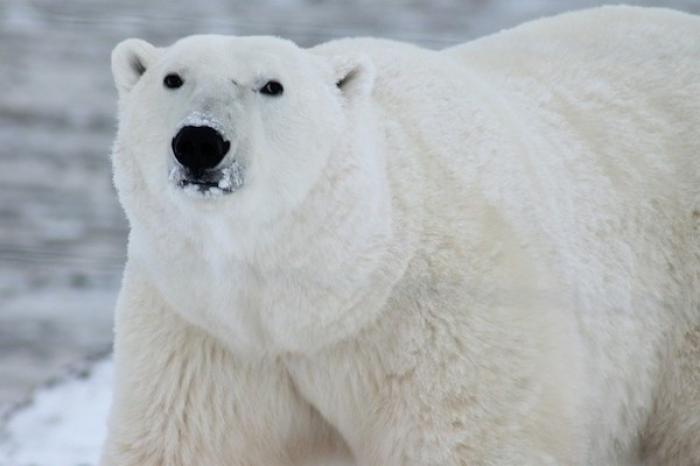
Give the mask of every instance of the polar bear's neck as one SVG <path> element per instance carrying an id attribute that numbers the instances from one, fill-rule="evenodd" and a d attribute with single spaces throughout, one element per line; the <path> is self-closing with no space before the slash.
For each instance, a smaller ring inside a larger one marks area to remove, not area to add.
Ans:
<path id="1" fill-rule="evenodd" d="M 411 254 L 411 249 L 407 247 L 409 232 L 414 231 L 406 225 L 401 210 L 394 205 L 407 190 L 396 190 L 388 176 L 395 167 L 387 167 L 388 160 L 384 152 L 386 133 L 380 124 L 364 124 L 362 128 L 353 131 L 353 136 L 332 155 L 319 182 L 296 211 L 282 222 L 276 225 L 268 248 L 256 257 L 255 269 L 259 275 L 256 283 L 265 338 L 273 347 L 292 352 L 308 352 L 352 335 L 377 318 L 393 286 L 401 277 Z"/>

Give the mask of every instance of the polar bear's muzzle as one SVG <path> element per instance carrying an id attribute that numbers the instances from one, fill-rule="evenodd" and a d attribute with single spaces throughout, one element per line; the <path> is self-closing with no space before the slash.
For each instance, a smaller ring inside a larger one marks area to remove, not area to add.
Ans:
<path id="1" fill-rule="evenodd" d="M 201 117 L 196 121 L 191 117 L 184 121 L 173 138 L 171 144 L 173 158 L 169 178 L 174 182 L 176 186 L 192 193 L 213 195 L 230 193 L 241 187 L 243 183 L 242 170 L 237 160 L 233 157 L 227 157 L 232 144 L 225 137 L 217 124 L 208 124 L 210 120 L 202 121 Z"/>

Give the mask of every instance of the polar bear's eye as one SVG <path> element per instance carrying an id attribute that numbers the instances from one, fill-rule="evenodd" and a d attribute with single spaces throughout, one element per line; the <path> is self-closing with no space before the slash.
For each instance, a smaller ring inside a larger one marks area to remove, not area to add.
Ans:
<path id="1" fill-rule="evenodd" d="M 183 80 L 178 74 L 172 73 L 167 75 L 166 75 L 163 82 L 165 86 L 170 89 L 175 89 L 181 87 L 183 84 Z"/>
<path id="2" fill-rule="evenodd" d="M 266 83 L 261 89 L 260 87 L 260 92 L 263 94 L 274 96 L 282 94 L 284 90 L 282 84 L 275 80 L 271 80 Z"/>

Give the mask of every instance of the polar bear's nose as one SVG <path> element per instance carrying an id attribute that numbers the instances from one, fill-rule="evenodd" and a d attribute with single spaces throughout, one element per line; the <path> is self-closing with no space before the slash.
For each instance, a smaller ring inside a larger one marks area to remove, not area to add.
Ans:
<path id="1" fill-rule="evenodd" d="M 183 126 L 172 140 L 172 148 L 176 159 L 184 167 L 195 171 L 199 171 L 216 167 L 224 157 L 230 148 L 230 143 L 216 130 L 207 126 Z"/>

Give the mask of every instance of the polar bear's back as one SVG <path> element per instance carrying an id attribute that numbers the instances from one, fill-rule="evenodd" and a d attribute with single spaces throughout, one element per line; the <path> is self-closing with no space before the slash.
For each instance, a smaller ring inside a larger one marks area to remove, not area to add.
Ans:
<path id="1" fill-rule="evenodd" d="M 538 113 L 564 136 L 584 140 L 592 151 L 601 155 L 600 164 L 632 162 L 624 155 L 636 158 L 640 152 L 651 152 L 640 147 L 640 141 L 648 141 L 647 149 L 652 149 L 687 175 L 698 170 L 693 155 L 700 151 L 700 142 L 695 129 L 700 123 L 700 17 L 666 9 L 619 6 L 611 6 L 560 15 L 535 21 L 443 51 L 493 85 L 510 104 L 537 120 Z M 607 154 L 617 144 L 634 150 Z"/>
<path id="2" fill-rule="evenodd" d="M 700 67 L 700 17 L 668 9 L 621 6 L 606 6 L 537 20 L 473 41 L 443 50 L 469 67 L 514 76 L 530 76 L 551 84 L 571 85 L 576 81 L 618 78 L 626 81 L 633 76 L 638 79 L 631 85 L 640 86 L 642 81 L 656 87 L 647 90 L 675 87 L 679 90 L 692 84 L 697 86 Z"/>
<path id="3" fill-rule="evenodd" d="M 671 247 L 669 243 L 686 241 L 693 250 L 700 238 L 691 232 L 700 206 L 700 137 L 697 132 L 700 121 L 700 17 L 665 9 L 617 6 L 592 9 L 539 20 L 443 51 L 476 73 L 506 101 L 516 118 L 527 147 L 516 156 L 527 160 L 541 189 L 536 196 L 551 198 L 550 207 L 536 219 L 544 224 L 554 223 L 570 245 L 578 241 L 594 248 L 617 237 L 633 244 L 643 237 L 658 242 L 657 247 Z M 683 231 L 684 239 L 666 236 L 669 230 Z"/>
<path id="4" fill-rule="evenodd" d="M 535 210 L 532 220 L 544 225 L 552 233 L 549 238 L 561 256 L 563 266 L 576 280 L 598 285 L 596 294 L 607 296 L 609 306 L 629 307 L 636 286 L 645 287 L 644 295 L 671 278 L 665 270 L 674 269 L 686 285 L 699 275 L 700 239 L 697 225 L 700 214 L 700 136 L 696 130 L 700 124 L 700 17 L 664 9 L 629 7 L 604 7 L 539 20 L 443 51 L 486 80 L 508 103 L 516 117 L 527 148 L 501 163 L 511 163 L 520 157 L 531 170 L 532 197 L 524 196 L 521 208 Z M 623 292 L 629 284 L 623 277 L 634 271 L 639 282 Z M 683 308 L 697 321 L 696 307 L 668 305 L 677 309 Z M 601 278 L 608 273 L 619 278 Z"/>
<path id="5" fill-rule="evenodd" d="M 695 129 L 700 123 L 700 17 L 666 9 L 614 6 L 575 12 L 539 20 L 443 51 L 497 86 L 507 98 L 517 101 L 529 110 L 535 109 L 559 114 L 572 127 L 596 126 L 595 119 L 609 123 L 608 135 L 630 130 L 635 139 L 645 132 L 671 140 L 684 141 L 691 145 L 666 152 L 667 157 L 700 151 Z M 620 120 L 618 114 L 628 115 Z M 626 134 L 617 134 L 624 140 Z M 665 129 L 672 133 L 661 134 Z"/>

